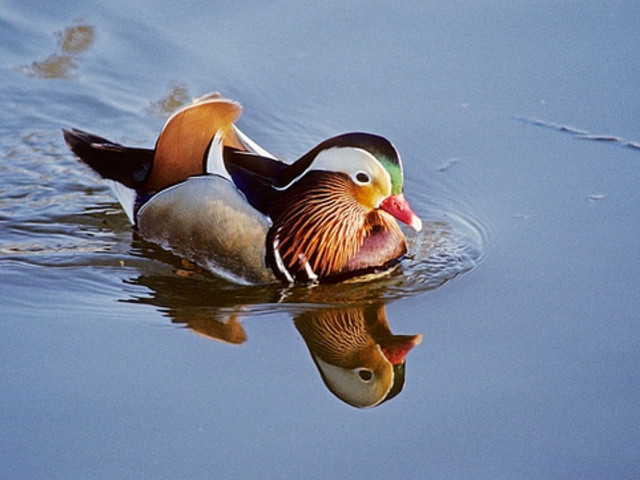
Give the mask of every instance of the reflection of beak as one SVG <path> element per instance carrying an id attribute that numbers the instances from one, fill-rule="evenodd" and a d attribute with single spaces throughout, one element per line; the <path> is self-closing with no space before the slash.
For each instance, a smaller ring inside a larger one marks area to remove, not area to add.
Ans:
<path id="1" fill-rule="evenodd" d="M 386 358 L 394 365 L 401 364 L 411 349 L 421 343 L 423 336 L 421 333 L 416 335 L 401 335 L 395 336 L 387 342 L 380 346 Z"/>
<path id="2" fill-rule="evenodd" d="M 420 231 L 422 228 L 422 221 L 412 210 L 407 201 L 402 193 L 394 195 L 391 195 L 381 202 L 380 208 L 390 214 L 397 219 L 410 226 L 416 231 Z"/>

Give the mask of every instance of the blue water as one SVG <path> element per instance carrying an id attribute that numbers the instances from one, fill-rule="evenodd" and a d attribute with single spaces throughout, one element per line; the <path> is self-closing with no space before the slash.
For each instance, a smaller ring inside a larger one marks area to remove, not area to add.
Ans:
<path id="1" fill-rule="evenodd" d="M 638 325 L 640 270 L 640 115 L 637 2 L 424 2 L 418 5 L 365 2 L 311 4 L 212 2 L 35 2 L 6 0 L 0 7 L 1 64 L 0 97 L 0 305 L 0 478 L 397 478 L 637 478 L 640 467 L 640 329 Z M 399 148 L 405 165 L 406 195 L 428 228 L 418 236 L 407 231 L 412 255 L 393 275 L 373 282 L 313 289 L 233 287 L 142 240 L 132 231 L 109 189 L 66 150 L 59 128 L 76 126 L 127 144 L 152 145 L 168 113 L 179 104 L 215 89 L 244 104 L 240 128 L 273 153 L 293 160 L 327 136 L 360 129 L 387 136 Z M 382 303 L 392 332 L 424 335 L 408 356 L 403 392 L 374 409 L 358 410 L 335 397 L 325 386 L 293 321 L 319 307 L 339 309 Z"/>

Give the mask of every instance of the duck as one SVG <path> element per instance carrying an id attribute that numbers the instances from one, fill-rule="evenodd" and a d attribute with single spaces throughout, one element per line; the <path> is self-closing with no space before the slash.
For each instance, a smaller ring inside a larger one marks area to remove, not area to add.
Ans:
<path id="1" fill-rule="evenodd" d="M 420 232 L 423 223 L 411 208 L 403 193 L 403 166 L 397 149 L 385 137 L 363 132 L 344 133 L 323 141 L 293 162 L 286 162 L 273 156 L 242 132 L 235 124 L 242 112 L 241 104 L 215 93 L 206 95 L 179 109 L 164 124 L 153 148 L 129 147 L 79 129 L 63 129 L 64 140 L 74 154 L 109 183 L 134 228 L 141 237 L 232 282 L 246 284 L 338 282 L 360 276 L 385 272 L 395 267 L 407 253 L 407 242 L 397 220 Z"/>
<path id="2" fill-rule="evenodd" d="M 356 408 L 369 408 L 377 406 L 395 397 L 402 391 L 405 380 L 406 355 L 422 341 L 423 335 L 396 335 L 392 333 L 388 324 L 384 304 L 374 304 L 362 305 L 354 305 L 335 308 L 321 308 L 299 314 L 294 321 L 296 328 L 303 338 L 325 385 L 337 398 Z"/>

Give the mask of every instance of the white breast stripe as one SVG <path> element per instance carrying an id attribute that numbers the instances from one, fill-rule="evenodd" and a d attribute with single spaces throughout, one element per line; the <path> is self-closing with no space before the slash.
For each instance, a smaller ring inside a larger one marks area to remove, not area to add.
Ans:
<path id="1" fill-rule="evenodd" d="M 290 273 L 287 270 L 279 253 L 278 246 L 279 248 L 279 239 L 276 238 L 273 242 L 272 245 L 275 262 L 278 269 L 285 277 L 289 283 L 294 283 L 294 280 Z"/>
<path id="2" fill-rule="evenodd" d="M 317 281 L 318 277 L 312 269 L 308 261 L 305 261 L 304 264 L 305 269 L 308 279 L 312 282 L 313 282 Z M 300 258 L 302 261 L 305 257 L 301 254 L 300 253 Z"/>

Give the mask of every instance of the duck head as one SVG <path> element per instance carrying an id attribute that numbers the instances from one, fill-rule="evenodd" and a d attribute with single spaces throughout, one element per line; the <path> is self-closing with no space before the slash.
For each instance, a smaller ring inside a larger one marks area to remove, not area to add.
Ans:
<path id="1" fill-rule="evenodd" d="M 324 141 L 284 171 L 279 182 L 273 187 L 281 193 L 270 206 L 269 214 L 274 224 L 267 237 L 268 259 L 273 270 L 283 279 L 290 281 L 312 281 L 318 278 L 338 280 L 359 274 L 388 269 L 406 252 L 406 240 L 397 224 L 396 219 L 419 231 L 423 227 L 420 218 L 414 213 L 403 195 L 403 170 L 400 157 L 394 146 L 383 137 L 365 133 L 348 133 Z"/>

